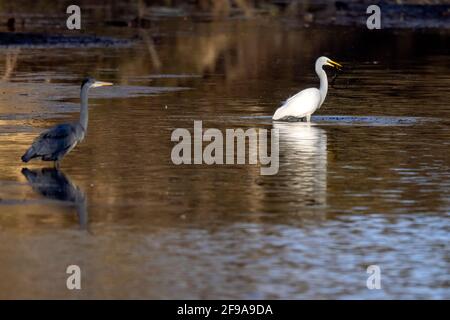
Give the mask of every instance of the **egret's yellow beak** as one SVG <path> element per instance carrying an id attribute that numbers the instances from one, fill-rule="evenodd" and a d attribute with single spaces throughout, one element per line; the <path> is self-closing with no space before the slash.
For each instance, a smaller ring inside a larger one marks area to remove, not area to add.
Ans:
<path id="1" fill-rule="evenodd" d="M 332 60 L 327 60 L 327 65 L 337 68 L 339 70 L 344 67 L 340 64 Z"/>
<path id="2" fill-rule="evenodd" d="M 92 88 L 104 86 L 111 86 L 114 84 L 109 82 L 95 81 L 93 85 L 92 84 Z"/>

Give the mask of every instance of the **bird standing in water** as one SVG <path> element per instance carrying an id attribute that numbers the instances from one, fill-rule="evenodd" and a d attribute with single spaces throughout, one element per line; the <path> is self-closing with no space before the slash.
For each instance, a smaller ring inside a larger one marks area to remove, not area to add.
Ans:
<path id="1" fill-rule="evenodd" d="M 342 68 L 342 65 L 326 57 L 322 56 L 317 59 L 315 65 L 315 70 L 320 80 L 320 88 L 309 88 L 301 91 L 284 102 L 282 106 L 278 108 L 272 118 L 274 120 L 286 120 L 306 118 L 306 122 L 310 122 L 311 116 L 316 110 L 320 108 L 324 101 L 328 90 L 328 81 L 326 73 L 322 67 L 326 65 L 334 67 L 338 69 Z"/>
<path id="2" fill-rule="evenodd" d="M 21 158 L 24 163 L 34 158 L 40 158 L 44 161 L 53 161 L 56 168 L 59 168 L 59 163 L 63 157 L 71 151 L 77 144 L 83 140 L 87 132 L 88 120 L 88 92 L 90 88 L 113 85 L 113 83 L 97 81 L 92 78 L 87 78 L 83 80 L 81 87 L 81 97 L 80 118 L 78 122 L 58 125 L 45 131 L 34 140 L 31 146 Z"/>

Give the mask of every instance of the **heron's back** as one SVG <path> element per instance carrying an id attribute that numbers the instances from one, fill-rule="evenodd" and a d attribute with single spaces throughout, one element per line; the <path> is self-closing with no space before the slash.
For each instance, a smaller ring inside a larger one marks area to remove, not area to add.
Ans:
<path id="1" fill-rule="evenodd" d="M 22 157 L 22 161 L 27 162 L 34 158 L 41 158 L 46 161 L 58 161 L 66 154 L 71 151 L 84 136 L 83 131 L 79 124 L 61 124 L 45 131 L 34 140 L 31 146 Z"/>

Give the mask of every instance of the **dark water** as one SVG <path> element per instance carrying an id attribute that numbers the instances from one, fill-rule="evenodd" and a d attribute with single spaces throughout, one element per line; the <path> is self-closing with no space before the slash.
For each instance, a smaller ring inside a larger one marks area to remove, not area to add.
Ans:
<path id="1" fill-rule="evenodd" d="M 373 33 L 350 29 L 299 29 L 288 24 L 265 21 L 200 23 L 180 22 L 162 23 L 157 38 L 146 32 L 132 46 L 115 48 L 3 48 L 0 55 L 0 298 L 419 298 L 450 298 L 449 264 L 450 160 L 449 106 L 450 64 L 447 32 L 430 30 L 426 32 L 392 31 Z M 278 128 L 280 144 L 280 170 L 276 176 L 261 176 L 259 165 L 174 165 L 171 161 L 171 132 L 176 128 L 193 129 L 193 120 L 203 120 L 203 128 Z M 42 128 L 78 118 L 79 81 L 86 73 L 118 85 L 91 90 L 88 138 L 64 159 L 59 173 L 38 162 L 23 166 L 19 157 Z M 309 125 L 302 123 L 272 123 L 270 117 L 281 101 L 305 87 L 319 85 L 312 68 L 316 57 L 327 54 L 347 67 L 330 88 L 326 102 Z M 66 290 L 66 266 L 77 263 L 82 269 L 82 290 L 77 292 Z M 375 264 L 381 267 L 382 290 L 367 290 L 367 266 Z"/>

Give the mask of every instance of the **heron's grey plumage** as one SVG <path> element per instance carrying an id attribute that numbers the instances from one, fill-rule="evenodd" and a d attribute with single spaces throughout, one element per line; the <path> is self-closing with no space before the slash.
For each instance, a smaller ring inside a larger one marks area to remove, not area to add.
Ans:
<path id="1" fill-rule="evenodd" d="M 88 89 L 93 86 L 112 85 L 111 83 L 99 82 L 92 78 L 87 78 L 83 80 L 81 88 L 81 97 L 80 120 L 75 123 L 61 124 L 47 130 L 46 130 L 35 139 L 30 147 L 21 158 L 23 162 L 27 162 L 34 158 L 39 158 L 44 161 L 53 161 L 57 163 L 79 143 L 85 138 L 88 122 Z"/>
<path id="2" fill-rule="evenodd" d="M 59 161 L 76 146 L 76 144 L 82 141 L 84 137 L 84 131 L 80 124 L 77 123 L 69 124 L 61 124 L 45 131 L 36 138 L 26 153 L 22 157 L 22 159 L 25 163 L 34 158 L 41 158 L 45 161 Z"/>

